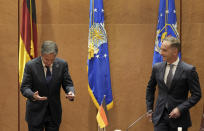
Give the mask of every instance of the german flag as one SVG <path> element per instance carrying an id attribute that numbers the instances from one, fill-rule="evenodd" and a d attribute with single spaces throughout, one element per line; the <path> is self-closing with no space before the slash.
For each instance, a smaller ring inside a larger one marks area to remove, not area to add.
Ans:
<path id="1" fill-rule="evenodd" d="M 99 108 L 96 118 L 99 126 L 101 128 L 105 128 L 108 124 L 107 114 L 107 110 L 105 100 L 105 96 L 103 100 L 103 101 Z"/>
<path id="2" fill-rule="evenodd" d="M 23 76 L 25 64 L 30 60 L 36 57 L 37 57 L 37 33 L 36 16 L 36 9 L 35 0 L 23 0 L 22 14 L 22 18 L 20 26 L 20 32 L 19 49 L 19 84 L 21 84 Z"/>

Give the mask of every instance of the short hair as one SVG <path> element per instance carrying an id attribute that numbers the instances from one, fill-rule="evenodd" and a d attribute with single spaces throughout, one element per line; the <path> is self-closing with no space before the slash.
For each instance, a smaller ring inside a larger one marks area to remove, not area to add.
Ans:
<path id="1" fill-rule="evenodd" d="M 172 36 L 169 36 L 165 38 L 164 37 L 163 41 L 167 41 L 170 42 L 170 47 L 174 47 L 178 49 L 178 53 L 179 52 L 181 51 L 181 47 L 180 40 Z"/>
<path id="2" fill-rule="evenodd" d="M 49 54 L 54 53 L 56 56 L 58 53 L 58 48 L 56 43 L 52 41 L 44 41 L 41 47 L 41 55 L 45 54 Z"/>

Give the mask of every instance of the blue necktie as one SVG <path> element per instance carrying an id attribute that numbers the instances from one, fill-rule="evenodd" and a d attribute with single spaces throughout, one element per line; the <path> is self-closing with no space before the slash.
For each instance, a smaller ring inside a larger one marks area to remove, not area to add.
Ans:
<path id="1" fill-rule="evenodd" d="M 46 74 L 46 79 L 47 83 L 49 83 L 51 79 L 52 75 L 51 77 L 51 72 L 49 66 L 46 66 L 47 71 Z"/>

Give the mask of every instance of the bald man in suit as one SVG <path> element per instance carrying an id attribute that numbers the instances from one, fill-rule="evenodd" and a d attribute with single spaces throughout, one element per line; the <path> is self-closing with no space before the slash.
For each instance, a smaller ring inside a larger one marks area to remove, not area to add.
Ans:
<path id="1" fill-rule="evenodd" d="M 177 131 L 177 127 L 182 127 L 182 131 L 187 131 L 188 127 L 192 125 L 190 117 L 189 109 L 193 106 L 200 100 L 201 96 L 201 91 L 198 76 L 194 66 L 188 64 L 179 59 L 178 55 L 180 51 L 181 46 L 179 40 L 171 36 L 165 38 L 162 43 L 161 50 L 161 54 L 163 57 L 163 62 L 153 65 L 152 73 L 146 90 L 146 102 L 147 106 L 148 116 L 152 121 L 154 125 L 154 131 Z M 154 101 L 155 95 L 156 85 L 158 85 L 158 97 L 156 103 L 155 109 L 153 109 L 154 105 Z M 190 97 L 188 97 L 188 92 L 192 93 Z"/>

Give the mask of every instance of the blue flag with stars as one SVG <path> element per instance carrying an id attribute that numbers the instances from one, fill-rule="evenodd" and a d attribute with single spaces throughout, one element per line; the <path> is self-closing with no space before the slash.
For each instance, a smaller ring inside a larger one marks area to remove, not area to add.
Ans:
<path id="1" fill-rule="evenodd" d="M 162 42 L 165 37 L 172 36 L 177 38 L 178 39 L 179 39 L 179 35 L 177 31 L 177 22 L 176 18 L 175 1 L 173 0 L 160 0 L 159 11 L 158 18 L 158 22 L 156 36 L 154 52 L 153 61 L 153 66 L 156 63 L 164 61 L 161 55 L 160 54 L 160 50 Z M 180 53 L 179 56 L 180 58 Z"/>
<path id="2" fill-rule="evenodd" d="M 88 49 L 88 58 L 87 62 L 88 66 L 88 90 L 91 97 L 93 101 L 97 108 L 100 106 L 103 100 L 103 99 L 105 95 L 105 101 L 107 108 L 108 109 L 112 108 L 113 104 L 112 90 L 111 87 L 110 71 L 109 60 L 108 45 L 106 31 L 104 27 L 104 15 L 103 0 L 90 0 L 90 9 L 89 28 Z"/>

